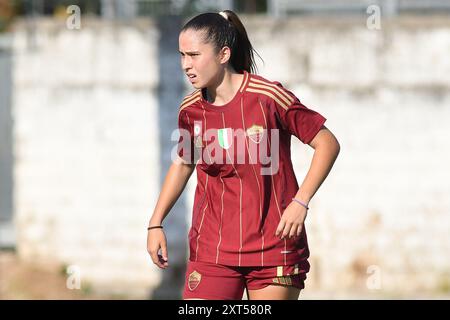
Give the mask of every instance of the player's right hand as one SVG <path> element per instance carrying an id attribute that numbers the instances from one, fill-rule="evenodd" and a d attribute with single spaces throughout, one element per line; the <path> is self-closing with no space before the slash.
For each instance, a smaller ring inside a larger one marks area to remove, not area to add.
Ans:
<path id="1" fill-rule="evenodd" d="M 167 241 L 164 233 L 163 229 L 157 228 L 148 230 L 147 241 L 147 250 L 154 264 L 156 264 L 159 268 L 164 269 L 168 267 Z M 161 255 L 159 252 L 161 249 Z"/>

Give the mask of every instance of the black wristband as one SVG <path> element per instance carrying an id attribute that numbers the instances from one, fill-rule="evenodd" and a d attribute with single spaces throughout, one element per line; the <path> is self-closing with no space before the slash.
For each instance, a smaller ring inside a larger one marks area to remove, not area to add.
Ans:
<path id="1" fill-rule="evenodd" d="M 147 228 L 147 230 L 153 229 L 156 228 L 161 228 L 162 230 L 163 226 L 162 225 L 160 226 L 152 226 Z"/>

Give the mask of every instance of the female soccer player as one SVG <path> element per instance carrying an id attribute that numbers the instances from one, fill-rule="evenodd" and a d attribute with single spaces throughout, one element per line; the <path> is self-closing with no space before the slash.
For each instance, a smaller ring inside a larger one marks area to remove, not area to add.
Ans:
<path id="1" fill-rule="evenodd" d="M 153 262 L 162 269 L 168 268 L 168 256 L 166 238 L 162 228 L 162 222 L 182 192 L 193 171 L 197 167 L 197 182 L 189 240 L 190 257 L 187 266 L 183 299 L 203 299 L 232 300 L 242 299 L 245 288 L 249 299 L 298 299 L 310 266 L 308 262 L 309 252 L 304 224 L 309 202 L 329 173 L 341 148 L 334 135 L 324 125 L 326 118 L 302 104 L 297 97 L 278 82 L 273 82 L 255 74 L 254 51 L 243 25 L 234 12 L 227 10 L 219 13 L 205 13 L 192 18 L 182 29 L 178 38 L 182 69 L 196 90 L 184 98 L 179 109 L 178 122 L 181 135 L 178 144 L 178 157 L 170 167 L 148 227 L 147 248 Z M 307 176 L 299 188 L 291 160 L 290 144 L 292 134 L 315 150 Z"/>

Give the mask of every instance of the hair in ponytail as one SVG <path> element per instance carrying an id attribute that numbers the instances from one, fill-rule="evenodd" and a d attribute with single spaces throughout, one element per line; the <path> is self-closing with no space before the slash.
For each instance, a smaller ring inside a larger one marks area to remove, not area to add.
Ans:
<path id="1" fill-rule="evenodd" d="M 231 50 L 230 64 L 236 72 L 241 73 L 245 71 L 252 73 L 256 73 L 257 69 L 254 59 L 254 52 L 259 55 L 250 43 L 246 30 L 239 18 L 232 10 L 225 10 L 219 13 L 205 13 L 198 15 L 187 22 L 181 30 L 184 31 L 189 29 L 205 31 L 204 42 L 213 44 L 217 52 L 227 45 Z"/>

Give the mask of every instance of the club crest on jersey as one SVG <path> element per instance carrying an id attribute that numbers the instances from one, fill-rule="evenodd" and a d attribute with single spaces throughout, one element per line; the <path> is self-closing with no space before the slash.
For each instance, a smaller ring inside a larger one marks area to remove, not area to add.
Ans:
<path id="1" fill-rule="evenodd" d="M 218 137 L 219 145 L 224 149 L 228 149 L 231 147 L 232 143 L 233 134 L 231 128 L 225 128 L 221 129 L 218 129 Z"/>
<path id="2" fill-rule="evenodd" d="M 259 144 L 261 141 L 264 133 L 264 129 L 263 127 L 259 125 L 253 124 L 251 127 L 246 130 L 246 133 L 249 138 L 250 139 L 255 143 Z"/>
<path id="3" fill-rule="evenodd" d="M 191 291 L 195 290 L 199 284 L 201 280 L 202 277 L 201 274 L 194 270 L 193 272 L 189 274 L 188 282 L 188 286 Z"/>

